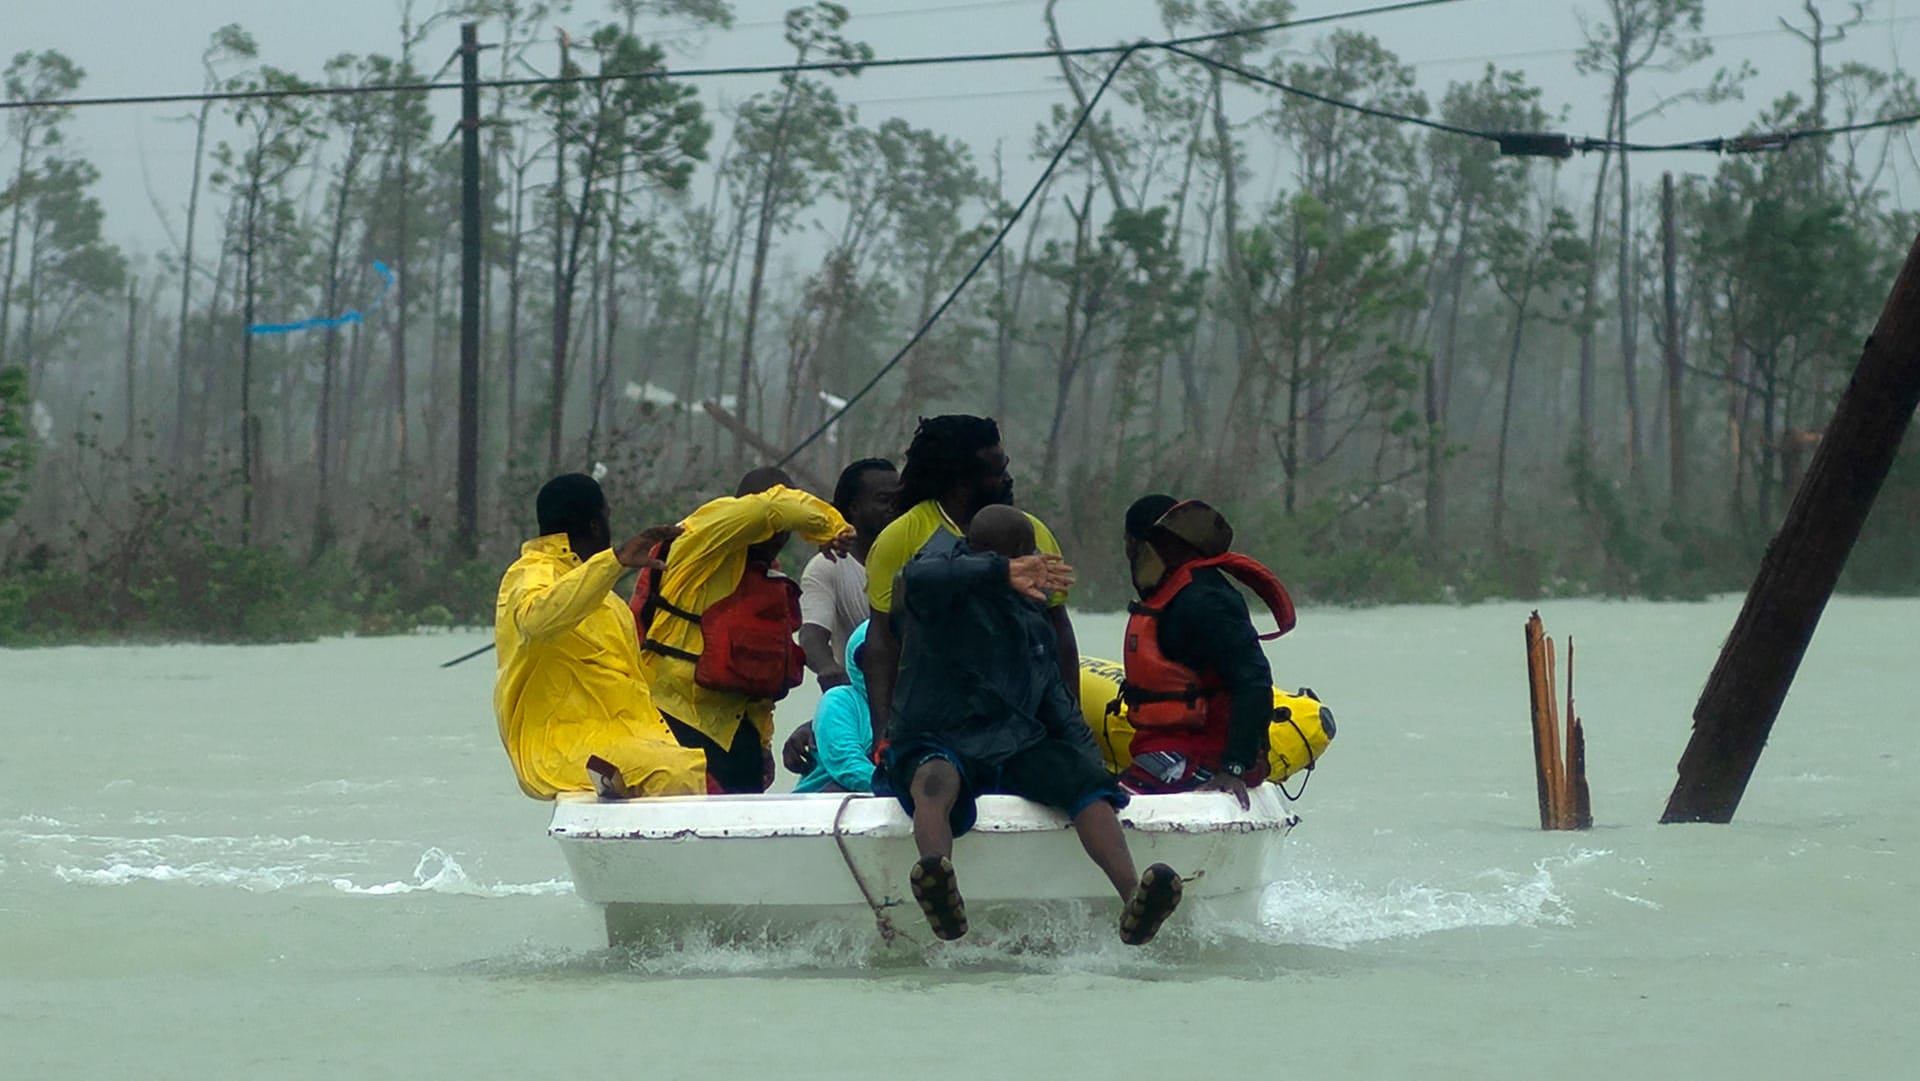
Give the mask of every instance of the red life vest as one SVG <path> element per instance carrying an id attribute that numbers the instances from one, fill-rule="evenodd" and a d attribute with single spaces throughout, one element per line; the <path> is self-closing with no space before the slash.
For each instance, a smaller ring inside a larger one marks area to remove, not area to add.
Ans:
<path id="1" fill-rule="evenodd" d="M 1141 732 L 1199 732 L 1212 730 L 1223 740 L 1231 706 L 1230 696 L 1215 672 L 1202 673 L 1167 659 L 1158 642 L 1159 618 L 1174 597 L 1190 584 L 1195 570 L 1214 566 L 1239 580 L 1264 601 L 1276 618 L 1278 630 L 1258 636 L 1263 640 L 1276 639 L 1295 627 L 1295 609 L 1283 585 L 1271 571 L 1245 555 L 1228 553 L 1187 562 L 1166 576 L 1141 602 L 1130 604 L 1124 646 L 1125 675 L 1118 700 L 1126 702 L 1130 726 Z"/>
<path id="2" fill-rule="evenodd" d="M 748 562 L 736 589 L 698 614 L 669 602 L 658 590 L 663 570 L 649 567 L 638 577 L 630 603 L 644 650 L 694 663 L 694 683 L 703 688 L 777 701 L 803 681 L 805 652 L 792 640 L 801 625 L 800 586 L 765 562 Z M 648 630 L 659 613 L 698 625 L 705 645 L 698 655 L 649 639 Z M 664 563 L 670 550 L 671 541 L 657 545 L 649 555 Z"/>

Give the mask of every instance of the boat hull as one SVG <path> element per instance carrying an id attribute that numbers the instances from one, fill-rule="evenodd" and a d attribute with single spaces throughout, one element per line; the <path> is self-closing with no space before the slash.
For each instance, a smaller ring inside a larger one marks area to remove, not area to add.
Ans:
<path id="1" fill-rule="evenodd" d="M 902 930 L 921 924 L 906 883 L 917 854 L 908 818 L 892 798 L 821 795 L 695 796 L 604 803 L 589 796 L 564 796 L 557 801 L 549 831 L 566 856 L 579 897 L 606 911 L 609 941 L 620 945 L 657 929 L 695 921 L 709 926 L 775 930 L 843 920 L 877 927 L 876 908 L 897 918 Z M 1136 865 L 1165 862 L 1186 878 L 1186 904 L 1221 919 L 1249 919 L 1264 887 L 1276 879 L 1282 839 L 1297 820 L 1273 786 L 1259 787 L 1247 812 L 1225 793 L 1199 793 L 1137 797 L 1121 815 Z M 1111 885 L 1087 857 L 1063 814 L 1012 796 L 986 796 L 979 799 L 979 824 L 955 843 L 954 860 L 961 889 L 976 920 L 994 910 L 1075 902 L 1116 905 Z"/>

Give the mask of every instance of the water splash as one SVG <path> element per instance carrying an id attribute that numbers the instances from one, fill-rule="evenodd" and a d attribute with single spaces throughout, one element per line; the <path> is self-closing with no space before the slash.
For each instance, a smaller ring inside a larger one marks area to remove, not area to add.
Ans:
<path id="1" fill-rule="evenodd" d="M 937 943 L 911 908 L 897 914 L 904 939 L 885 946 L 865 919 L 774 927 L 733 918 L 664 923 L 622 948 L 584 951 L 530 947 L 480 965 L 489 974 L 509 976 L 685 978 L 818 973 L 946 972 L 1105 976 L 1155 980 L 1230 974 L 1262 979 L 1309 966 L 1339 965 L 1338 956 L 1378 944 L 1459 930 L 1569 926 L 1574 914 L 1561 881 L 1567 871 L 1612 856 L 1605 850 L 1575 850 L 1539 861 L 1524 871 L 1485 869 L 1457 887 L 1410 880 L 1377 885 L 1335 874 L 1300 872 L 1266 890 L 1256 923 L 1218 921 L 1206 908 L 1183 909 L 1150 947 L 1139 949 L 1119 943 L 1109 906 L 1073 902 L 973 910 L 970 934 L 955 943 Z"/>
<path id="2" fill-rule="evenodd" d="M 144 882 L 236 889 L 259 894 L 320 885 L 350 895 L 387 896 L 421 893 L 490 898 L 571 894 L 573 884 L 560 878 L 534 882 L 487 882 L 475 878 L 445 849 L 392 840 L 337 841 L 305 835 L 116 837 L 75 833 L 18 832 L 2 847 L 16 854 L 20 870 L 35 864 L 62 882 L 104 888 Z M 369 876 L 366 869 L 389 861 L 407 850 L 418 854 L 411 877 L 364 883 Z"/>
<path id="3" fill-rule="evenodd" d="M 410 881 L 395 881 L 369 886 L 357 886 L 348 878 L 331 879 L 330 886 L 342 893 L 375 896 L 386 896 L 425 892 L 474 897 L 541 896 L 563 895 L 574 891 L 571 881 L 556 879 L 532 883 L 483 883 L 474 881 L 452 856 L 438 848 L 430 848 L 420 856 Z"/>
<path id="4" fill-rule="evenodd" d="M 140 882 L 181 883 L 193 886 L 210 886 L 238 888 L 250 892 L 275 892 L 312 881 L 311 876 L 294 866 L 241 867 L 209 862 L 193 863 L 177 867 L 169 863 L 137 864 L 121 861 L 97 868 L 83 868 L 60 865 L 53 869 L 53 874 L 63 882 L 93 886 L 117 886 Z"/>
<path id="5" fill-rule="evenodd" d="M 1470 928 L 1569 926 L 1573 910 L 1558 888 L 1553 870 L 1587 863 L 1611 853 L 1585 850 L 1537 861 L 1529 874 L 1489 869 L 1476 877 L 1486 886 L 1480 889 L 1449 888 L 1420 882 L 1395 882 L 1383 887 L 1306 873 L 1270 887 L 1263 901 L 1259 939 L 1271 943 L 1343 948 Z"/>

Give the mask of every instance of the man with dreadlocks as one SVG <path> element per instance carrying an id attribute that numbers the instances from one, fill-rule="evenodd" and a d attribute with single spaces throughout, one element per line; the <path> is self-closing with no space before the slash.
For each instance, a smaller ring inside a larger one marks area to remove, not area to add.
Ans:
<path id="1" fill-rule="evenodd" d="M 975 514 L 984 507 L 1013 503 L 1013 484 L 997 424 L 993 419 L 962 414 L 922 418 L 907 452 L 895 504 L 900 513 L 873 542 L 866 560 L 868 597 L 873 613 L 862 658 L 876 735 L 887 731 L 901 650 L 891 619 L 894 581 L 907 564 L 937 533 L 963 538 Z M 1065 607 L 1066 592 L 1053 593 L 1045 614 L 1057 640 L 1058 661 L 1068 691 L 1079 687 L 1077 641 Z M 1058 542 L 1044 523 L 1030 514 L 1039 553 L 1057 558 L 1062 554 Z"/>

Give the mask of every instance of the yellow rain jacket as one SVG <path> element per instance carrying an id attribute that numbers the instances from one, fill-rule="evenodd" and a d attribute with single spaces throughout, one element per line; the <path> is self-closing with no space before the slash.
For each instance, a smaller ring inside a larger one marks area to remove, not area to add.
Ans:
<path id="1" fill-rule="evenodd" d="M 746 568 L 746 549 L 781 532 L 796 532 L 809 544 L 823 545 L 851 527 L 830 503 L 803 491 L 779 486 L 755 494 L 711 500 L 683 521 L 684 532 L 672 542 L 666 569 L 661 573 L 657 595 L 691 614 L 702 612 L 737 589 Z M 773 702 L 696 686 L 693 662 L 653 652 L 642 653 L 641 670 L 659 711 L 701 732 L 722 747 L 730 747 L 743 721 L 756 727 L 763 747 L 770 747 L 773 728 Z M 650 641 L 697 656 L 704 646 L 699 626 L 658 611 L 647 631 Z"/>
<path id="2" fill-rule="evenodd" d="M 706 794 L 704 753 L 680 747 L 664 724 L 640 678 L 638 642 L 630 609 L 610 591 L 625 570 L 610 549 L 582 562 L 572 551 L 565 534 L 552 534 L 524 543 L 521 556 L 504 574 L 497 597 L 495 630 L 498 665 L 494 700 L 500 736 L 525 794 L 547 800 L 564 791 L 589 791 L 592 787 L 585 760 L 595 753 L 620 768 L 628 788 L 646 795 Z"/>

